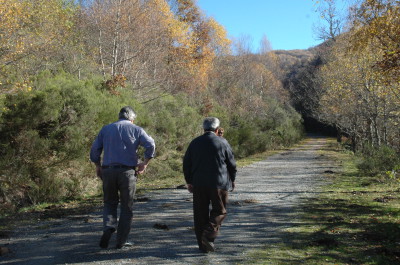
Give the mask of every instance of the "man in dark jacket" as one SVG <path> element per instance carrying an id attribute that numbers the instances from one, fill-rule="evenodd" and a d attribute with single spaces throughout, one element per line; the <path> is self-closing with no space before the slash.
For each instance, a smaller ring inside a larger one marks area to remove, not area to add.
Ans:
<path id="1" fill-rule="evenodd" d="M 233 190 L 235 186 L 236 168 L 236 164 L 233 153 L 229 144 L 225 139 L 216 135 L 220 122 L 218 118 L 212 117 L 207 117 L 203 122 L 204 134 L 194 139 L 190 144 L 185 154 L 183 161 L 183 170 L 185 178 L 189 191 L 193 193 L 193 205 L 195 233 L 199 247 L 202 252 L 207 252 L 214 251 L 214 241 L 218 234 L 221 225 L 227 213 L 226 208 L 228 197 L 228 191 L 230 184 Z M 211 210 L 208 209 L 211 202 Z"/>

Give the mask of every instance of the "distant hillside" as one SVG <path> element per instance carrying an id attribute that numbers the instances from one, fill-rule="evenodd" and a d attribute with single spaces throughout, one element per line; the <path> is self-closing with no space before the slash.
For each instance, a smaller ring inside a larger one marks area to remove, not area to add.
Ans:
<path id="1" fill-rule="evenodd" d="M 315 55 L 315 51 L 314 49 L 310 49 L 304 50 L 297 49 L 295 50 L 275 50 L 274 52 L 278 57 L 280 62 L 280 66 L 283 71 L 287 73 L 287 72 L 291 70 L 294 65 L 299 65 L 301 61 L 302 62 L 306 62 L 312 59 Z"/>
<path id="2" fill-rule="evenodd" d="M 278 55 L 284 57 L 294 57 L 298 59 L 301 59 L 308 58 L 314 54 L 313 51 L 313 49 L 306 49 L 308 50 L 301 49 L 297 49 L 295 50 L 275 50 L 274 52 Z"/>

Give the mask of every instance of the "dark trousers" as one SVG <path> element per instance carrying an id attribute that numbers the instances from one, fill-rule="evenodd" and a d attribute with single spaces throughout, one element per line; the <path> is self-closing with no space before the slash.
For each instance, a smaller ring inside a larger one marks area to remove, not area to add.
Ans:
<path id="1" fill-rule="evenodd" d="M 112 168 L 108 169 L 103 169 L 102 174 L 104 199 L 103 222 L 103 227 L 104 231 L 110 229 L 114 231 L 117 230 L 117 244 L 124 244 L 127 240 L 131 228 L 133 213 L 133 205 L 136 188 L 136 180 L 135 171 L 132 169 L 117 168 L 117 169 Z M 118 222 L 117 220 L 117 209 L 120 202 L 120 214 Z"/>
<path id="2" fill-rule="evenodd" d="M 211 242 L 213 243 L 219 232 L 220 227 L 227 214 L 226 207 L 228 199 L 228 192 L 225 190 L 203 187 L 193 187 L 193 200 L 194 222 L 195 232 L 198 244 L 201 249 L 202 247 L 202 238 L 203 234 Z M 209 206 L 211 202 L 211 210 Z"/>

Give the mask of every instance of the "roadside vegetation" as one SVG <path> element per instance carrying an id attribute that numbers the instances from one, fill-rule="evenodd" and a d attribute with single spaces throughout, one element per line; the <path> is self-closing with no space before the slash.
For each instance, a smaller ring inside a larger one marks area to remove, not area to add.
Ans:
<path id="1" fill-rule="evenodd" d="M 252 252 L 249 264 L 396 264 L 400 263 L 399 239 L 400 235 L 400 178 L 381 171 L 380 175 L 366 175 L 360 168 L 364 167 L 366 161 L 339 145 L 332 138 L 329 150 L 320 151 L 320 154 L 328 157 L 337 163 L 338 171 L 327 172 L 326 177 L 327 183 L 316 197 L 305 199 L 301 205 L 295 209 L 297 213 L 297 225 L 284 230 L 282 242 L 272 245 L 267 245 L 265 248 Z"/>

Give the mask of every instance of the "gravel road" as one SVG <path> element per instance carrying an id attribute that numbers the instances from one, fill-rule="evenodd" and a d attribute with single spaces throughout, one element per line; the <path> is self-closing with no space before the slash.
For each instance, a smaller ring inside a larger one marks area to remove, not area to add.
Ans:
<path id="1" fill-rule="evenodd" d="M 203 264 L 241 264 L 246 263 L 248 252 L 267 244 L 282 242 L 281 231 L 296 222 L 296 213 L 300 200 L 315 195 L 323 181 L 325 173 L 333 168 L 333 163 L 317 151 L 326 146 L 326 138 L 312 137 L 300 145 L 238 170 L 236 190 L 230 194 L 227 217 L 221 229 L 221 234 L 215 242 L 216 252 L 205 254 L 198 251 L 193 229 L 191 193 L 184 189 L 167 189 L 147 192 L 135 205 L 134 219 L 130 239 L 135 244 L 130 249 L 115 250 L 115 235 L 111 238 L 109 250 L 101 250 L 98 245 L 102 225 L 101 208 L 90 214 L 73 216 L 57 220 L 38 222 L 21 227 L 11 233 L 10 238 L 0 238 L 0 246 L 5 246 L 12 252 L 0 257 L 0 264 Z"/>

